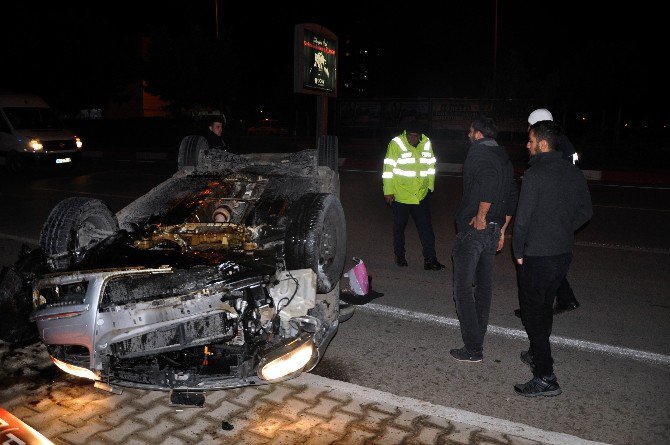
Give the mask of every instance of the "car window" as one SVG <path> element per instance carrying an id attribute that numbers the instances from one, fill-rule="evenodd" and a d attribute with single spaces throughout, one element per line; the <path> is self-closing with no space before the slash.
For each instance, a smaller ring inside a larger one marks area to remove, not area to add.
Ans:
<path id="1" fill-rule="evenodd" d="M 4 111 L 12 126 L 16 129 L 63 129 L 62 125 L 52 109 L 48 108 L 12 107 L 5 107 Z"/>

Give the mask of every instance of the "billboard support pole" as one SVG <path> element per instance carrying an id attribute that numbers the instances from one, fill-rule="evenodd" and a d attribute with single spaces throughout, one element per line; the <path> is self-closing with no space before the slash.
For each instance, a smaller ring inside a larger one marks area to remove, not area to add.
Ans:
<path id="1" fill-rule="evenodd" d="M 316 135 L 317 141 L 320 136 L 328 134 L 328 97 L 325 95 L 317 95 L 316 109 Z"/>
<path id="2" fill-rule="evenodd" d="M 316 111 L 315 134 L 318 146 L 319 137 L 328 135 L 328 97 L 337 97 L 337 73 L 338 39 L 334 33 L 321 25 L 311 23 L 295 24 L 294 43 L 294 92 L 299 93 L 316 95 Z"/>

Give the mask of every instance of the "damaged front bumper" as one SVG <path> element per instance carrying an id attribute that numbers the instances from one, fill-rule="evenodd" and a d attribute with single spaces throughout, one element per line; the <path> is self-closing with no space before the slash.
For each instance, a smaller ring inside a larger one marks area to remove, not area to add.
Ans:
<path id="1" fill-rule="evenodd" d="M 200 272 L 199 280 L 210 281 L 206 286 L 174 295 L 149 296 L 146 292 L 160 290 L 160 285 L 149 288 L 146 283 L 164 280 L 180 281 L 179 271 L 163 267 L 81 272 L 47 276 L 35 283 L 32 302 L 38 308 L 30 315 L 55 364 L 64 371 L 110 386 L 121 386 L 155 390 L 200 391 L 264 384 L 289 379 L 316 366 L 337 330 L 338 320 L 328 322 L 307 313 L 315 306 L 315 276 L 312 270 L 285 271 L 292 279 L 283 279 L 284 275 L 268 276 L 231 273 L 230 280 L 212 280 L 210 271 Z M 130 298 L 123 292 L 130 288 L 137 294 Z"/>

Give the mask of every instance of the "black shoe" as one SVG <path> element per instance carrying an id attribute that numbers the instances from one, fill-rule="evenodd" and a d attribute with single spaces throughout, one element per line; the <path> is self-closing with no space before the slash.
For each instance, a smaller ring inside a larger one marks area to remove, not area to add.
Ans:
<path id="1" fill-rule="evenodd" d="M 554 315 L 557 315 L 566 312 L 572 311 L 576 309 L 580 306 L 579 302 L 576 299 L 575 301 L 565 304 L 556 304 L 553 311 Z"/>
<path id="2" fill-rule="evenodd" d="M 556 396 L 562 393 L 555 376 L 552 374 L 551 376 L 539 377 L 535 377 L 526 383 L 522 384 L 516 384 L 514 387 L 515 391 L 519 394 L 526 397 L 549 396 Z"/>
<path id="3" fill-rule="evenodd" d="M 408 263 L 404 255 L 395 255 L 395 264 L 399 266 L 400 267 L 407 267 L 408 265 Z"/>
<path id="4" fill-rule="evenodd" d="M 519 318 L 521 318 L 521 313 L 520 309 L 515 309 L 514 311 L 514 315 Z"/>
<path id="5" fill-rule="evenodd" d="M 535 366 L 533 359 L 533 356 L 530 351 L 525 351 L 521 352 L 520 357 L 521 361 L 527 365 L 528 365 L 532 370 Z"/>
<path id="6" fill-rule="evenodd" d="M 426 260 L 424 262 L 424 269 L 427 270 L 431 270 L 436 271 L 441 270 L 445 268 L 445 265 L 438 262 L 437 259 L 433 258 L 434 259 Z"/>
<path id="7" fill-rule="evenodd" d="M 483 352 L 470 352 L 467 348 L 463 347 L 458 349 L 450 349 L 450 355 L 457 360 L 465 362 L 481 362 L 483 359 Z"/>

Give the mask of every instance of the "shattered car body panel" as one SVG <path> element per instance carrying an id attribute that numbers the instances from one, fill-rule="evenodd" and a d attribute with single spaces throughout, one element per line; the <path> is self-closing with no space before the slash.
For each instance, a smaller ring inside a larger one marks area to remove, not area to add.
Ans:
<path id="1" fill-rule="evenodd" d="M 346 249 L 344 218 L 340 205 L 337 172 L 316 164 L 316 151 L 310 150 L 289 155 L 272 154 L 239 156 L 217 150 L 199 152 L 195 167 L 181 169 L 172 177 L 116 213 L 106 228 L 118 226 L 118 232 L 63 252 L 50 252 L 46 261 L 55 272 L 33 276 L 31 300 L 34 310 L 30 316 L 55 363 L 61 368 L 108 384 L 152 389 L 193 390 L 220 389 L 287 379 L 315 367 L 338 328 L 339 285 Z M 45 246 L 61 246 L 51 236 L 60 214 L 76 215 L 95 231 L 96 219 L 85 216 L 90 203 L 70 202 L 45 224 Z M 278 365 L 295 360 L 302 360 L 293 368 L 274 373 Z"/>

